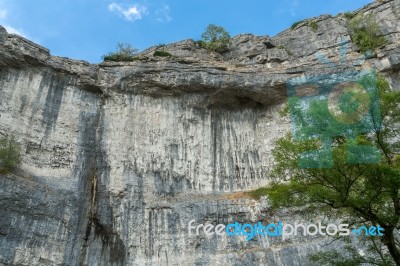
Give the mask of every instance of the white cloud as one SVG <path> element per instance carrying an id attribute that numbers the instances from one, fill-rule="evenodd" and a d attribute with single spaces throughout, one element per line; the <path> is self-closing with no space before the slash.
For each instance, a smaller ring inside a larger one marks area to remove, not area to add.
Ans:
<path id="1" fill-rule="evenodd" d="M 3 9 L 0 9 L 0 20 L 2 20 L 7 18 L 7 14 L 8 14 L 7 10 Z"/>
<path id="2" fill-rule="evenodd" d="M 296 12 L 295 11 L 299 5 L 299 0 L 292 0 L 291 4 L 290 7 L 291 5 L 290 11 L 289 9 L 291 15 L 294 16 L 296 15 Z"/>
<path id="3" fill-rule="evenodd" d="M 14 27 L 7 25 L 3 25 L 5 29 L 6 29 L 9 34 L 16 34 L 26 38 L 28 38 L 28 36 L 22 31 L 24 30 L 14 28 Z"/>
<path id="4" fill-rule="evenodd" d="M 9 9 L 8 11 L 9 4 L 5 2 L 7 1 L 1 0 L 0 1 L 0 20 L 5 20 L 7 17 Z"/>
<path id="5" fill-rule="evenodd" d="M 161 22 L 169 22 L 173 19 L 172 18 L 170 15 L 170 8 L 169 6 L 165 4 L 163 7 L 157 10 L 156 11 L 157 20 Z"/>
<path id="6" fill-rule="evenodd" d="M 20 28 L 15 27 L 11 26 L 8 20 L 9 14 L 11 14 L 10 11 L 12 8 L 11 3 L 10 5 L 9 1 L 4 0 L 0 0 L 0 25 L 1 25 L 6 29 L 9 34 L 15 34 L 19 35 L 28 39 L 31 39 L 28 34 L 27 34 Z M 15 14 L 13 14 L 14 19 L 15 18 Z"/>
<path id="7" fill-rule="evenodd" d="M 137 4 L 132 5 L 128 6 L 124 6 L 116 3 L 111 3 L 108 7 L 109 11 L 117 13 L 122 16 L 126 19 L 130 21 L 139 20 L 143 18 L 143 16 L 147 14 L 147 8 L 144 6 Z"/>

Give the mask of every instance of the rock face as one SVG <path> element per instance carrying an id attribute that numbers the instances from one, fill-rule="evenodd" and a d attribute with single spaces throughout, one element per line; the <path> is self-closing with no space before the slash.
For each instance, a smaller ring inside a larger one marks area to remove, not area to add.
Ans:
<path id="1" fill-rule="evenodd" d="M 307 255 L 319 249 L 326 239 L 297 237 L 286 241 L 262 237 L 248 242 L 242 237 L 212 236 L 188 236 L 188 223 L 195 218 L 196 224 L 269 221 L 295 222 L 299 218 L 294 209 L 272 214 L 266 200 L 256 201 L 236 192 L 255 188 L 270 183 L 269 171 L 272 164 L 271 152 L 275 140 L 290 130 L 289 120 L 279 117 L 278 111 L 286 96 L 286 79 L 303 75 L 316 75 L 338 71 L 317 59 L 316 54 L 321 52 L 332 61 L 340 62 L 340 37 L 348 46 L 346 53 L 349 64 L 341 64 L 340 70 L 376 68 L 390 79 L 392 85 L 400 88 L 400 0 L 375 2 L 356 12 L 373 14 L 388 42 L 372 56 L 353 65 L 360 55 L 351 43 L 344 15 L 315 17 L 318 27 L 315 32 L 304 22 L 294 30 L 287 30 L 274 37 L 259 37 L 249 34 L 234 37 L 229 51 L 221 55 L 210 53 L 200 48 L 191 40 L 148 49 L 141 53 L 141 61 L 129 63 L 103 63 L 99 65 L 51 56 L 48 50 L 18 36 L 9 34 L 0 26 L 0 134 L 13 134 L 23 148 L 23 163 L 18 173 L 0 176 L 0 265 L 308 265 Z M 153 58 L 152 53 L 160 48 L 173 54 L 172 58 Z"/>

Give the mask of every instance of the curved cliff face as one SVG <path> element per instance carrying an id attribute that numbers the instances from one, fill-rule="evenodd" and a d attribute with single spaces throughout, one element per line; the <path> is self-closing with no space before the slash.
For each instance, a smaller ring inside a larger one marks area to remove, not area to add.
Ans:
<path id="1" fill-rule="evenodd" d="M 23 147 L 23 165 L 18 173 L 0 177 L 0 265 L 210 265 L 214 264 L 239 265 L 269 264 L 274 265 L 303 265 L 307 263 L 306 255 L 321 248 L 319 244 L 326 240 L 317 238 L 296 238 L 283 242 L 278 239 L 258 239 L 247 242 L 238 237 L 222 237 L 188 236 L 187 223 L 194 218 L 197 223 L 227 224 L 231 222 L 296 221 L 297 214 L 293 209 L 271 214 L 266 200 L 259 202 L 232 193 L 268 184 L 273 140 L 289 131 L 289 121 L 276 113 L 286 96 L 285 82 L 288 78 L 303 75 L 316 75 L 338 71 L 317 60 L 316 53 L 321 52 L 334 61 L 340 61 L 339 37 L 348 43 L 347 58 L 351 63 L 361 56 L 351 42 L 344 17 L 322 16 L 317 19 L 319 28 L 315 33 L 305 23 L 293 31 L 287 30 L 275 37 L 258 37 L 248 34 L 235 37 L 230 50 L 222 55 L 208 53 L 189 40 L 162 47 L 175 56 L 167 59 L 153 57 L 154 47 L 141 53 L 142 60 L 131 63 L 104 63 L 99 65 L 51 56 L 48 50 L 16 35 L 10 35 L 0 26 L 0 134 L 14 134 Z M 339 67 L 344 70 L 374 67 L 390 78 L 392 85 L 400 86 L 400 0 L 375 2 L 357 12 L 373 13 L 389 43 L 369 58 L 354 65 L 346 64 Z"/>

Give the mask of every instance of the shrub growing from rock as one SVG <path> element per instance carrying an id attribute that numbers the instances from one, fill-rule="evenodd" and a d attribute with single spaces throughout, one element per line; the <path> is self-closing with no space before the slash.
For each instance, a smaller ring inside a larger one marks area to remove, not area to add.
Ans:
<path id="1" fill-rule="evenodd" d="M 318 28 L 318 25 L 316 21 L 314 20 L 310 20 L 312 21 L 309 21 L 307 25 L 312 31 L 316 32 Z M 305 20 L 301 20 L 296 22 L 291 25 L 291 30 L 295 30 L 300 24 L 307 22 L 307 19 L 303 19 Z"/>
<path id="2" fill-rule="evenodd" d="M 372 15 L 359 15 L 351 19 L 348 24 L 352 41 L 355 45 L 359 46 L 360 52 L 364 53 L 369 50 L 373 50 L 382 46 L 386 43 L 385 39 L 382 35 L 380 31 L 378 23 L 374 19 Z"/>
<path id="3" fill-rule="evenodd" d="M 295 30 L 297 27 L 299 25 L 305 21 L 306 20 L 299 20 L 301 21 L 294 22 L 291 26 L 291 30 Z"/>
<path id="4" fill-rule="evenodd" d="M 313 20 L 314 21 L 310 21 L 308 24 L 308 25 L 311 29 L 312 31 L 316 32 L 318 30 L 318 26 L 317 22 Z"/>
<path id="5" fill-rule="evenodd" d="M 21 156 L 20 145 L 15 141 L 13 137 L 4 137 L 0 138 L 0 173 L 7 173 L 15 169 L 21 162 Z"/>
<path id="6" fill-rule="evenodd" d="M 349 20 L 353 19 L 353 18 L 357 15 L 353 12 L 348 11 L 344 13 L 344 17 Z"/>

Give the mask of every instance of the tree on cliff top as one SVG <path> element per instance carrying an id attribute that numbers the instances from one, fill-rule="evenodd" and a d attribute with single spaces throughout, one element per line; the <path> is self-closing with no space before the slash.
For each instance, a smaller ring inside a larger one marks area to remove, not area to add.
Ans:
<path id="1" fill-rule="evenodd" d="M 212 24 L 209 24 L 202 36 L 202 41 L 201 43 L 203 47 L 209 50 L 218 52 L 222 52 L 226 50 L 229 44 L 230 40 L 230 36 L 229 34 L 223 27 Z"/>
<path id="2" fill-rule="evenodd" d="M 135 56 L 138 51 L 138 49 L 134 48 L 131 44 L 123 43 L 118 42 L 120 43 L 117 43 L 117 47 L 116 51 L 108 53 L 107 55 L 103 55 L 102 57 L 104 61 L 135 61 L 137 58 Z"/>
<path id="3" fill-rule="evenodd" d="M 400 117 L 400 91 L 391 90 L 387 81 L 379 76 L 377 83 L 380 109 L 381 125 L 374 128 L 371 133 L 360 135 L 357 139 L 357 144 L 372 145 L 378 149 L 381 155 L 379 162 L 374 164 L 360 163 L 348 163 L 348 159 L 351 155 L 349 150 L 354 144 L 349 140 L 340 136 L 333 140 L 333 166 L 329 168 L 300 168 L 298 158 L 305 152 L 316 148 L 321 144 L 317 141 L 295 141 L 293 136 L 289 135 L 278 140 L 273 151 L 273 155 L 276 163 L 273 174 L 277 181 L 270 186 L 253 191 L 253 197 L 259 197 L 265 194 L 270 200 L 273 208 L 298 207 L 307 215 L 322 214 L 341 220 L 354 227 L 363 226 L 375 226 L 380 225 L 384 230 L 384 236 L 359 236 L 358 239 L 366 252 L 358 252 L 354 247 L 349 246 L 346 252 L 320 252 L 310 257 L 318 265 L 362 265 L 366 264 L 381 265 L 400 265 L 400 157 L 399 153 L 400 147 L 399 131 Z M 325 113 L 317 103 L 310 109 L 314 116 Z M 326 120 L 326 116 L 321 116 L 321 124 Z M 323 163 L 323 157 L 319 163 Z"/>

